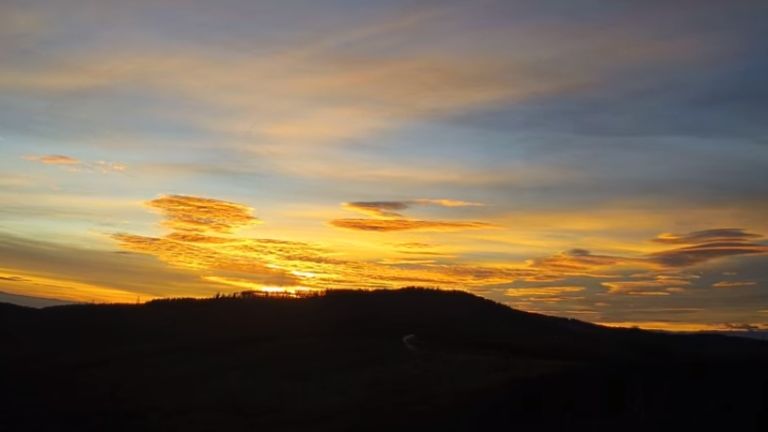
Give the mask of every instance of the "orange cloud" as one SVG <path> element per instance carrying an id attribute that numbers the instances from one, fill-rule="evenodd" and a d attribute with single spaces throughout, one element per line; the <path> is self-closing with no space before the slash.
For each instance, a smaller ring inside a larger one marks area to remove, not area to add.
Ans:
<path id="1" fill-rule="evenodd" d="M 552 273 L 557 275 L 578 276 L 586 275 L 597 276 L 596 272 L 602 269 L 609 269 L 620 265 L 629 264 L 641 264 L 643 261 L 636 258 L 622 257 L 605 255 L 594 255 L 590 251 L 583 249 L 572 249 L 549 257 L 533 259 L 529 261 L 531 267 Z"/>
<path id="2" fill-rule="evenodd" d="M 166 195 L 148 202 L 147 205 L 160 210 L 166 218 L 164 225 L 172 230 L 187 233 L 200 233 L 211 232 L 223 234 L 228 234 L 237 229 L 258 223 L 258 219 L 252 215 L 252 208 L 243 205 L 220 200 L 182 195 Z"/>

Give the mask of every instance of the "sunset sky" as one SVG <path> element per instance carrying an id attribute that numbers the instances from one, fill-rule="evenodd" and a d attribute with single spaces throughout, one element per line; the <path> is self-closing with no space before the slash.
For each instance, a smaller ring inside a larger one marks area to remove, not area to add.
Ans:
<path id="1" fill-rule="evenodd" d="M 132 302 L 167 296 L 207 296 L 251 289 L 391 288 L 414 285 L 466 290 L 521 309 L 609 324 L 674 329 L 768 328 L 768 1 L 715 0 L 315 1 L 145 1 L 3 0 L 0 11 L 0 292 L 75 301 Z"/>

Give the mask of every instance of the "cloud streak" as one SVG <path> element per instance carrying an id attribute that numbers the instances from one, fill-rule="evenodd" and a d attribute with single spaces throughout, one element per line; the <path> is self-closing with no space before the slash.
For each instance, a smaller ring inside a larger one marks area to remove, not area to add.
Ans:
<path id="1" fill-rule="evenodd" d="M 460 207 L 475 207 L 484 205 L 479 203 L 447 199 L 416 199 L 403 201 L 380 201 L 348 202 L 341 204 L 344 209 L 371 216 L 371 219 L 351 218 L 334 219 L 330 221 L 330 225 L 344 229 L 379 232 L 408 231 L 455 231 L 477 229 L 488 229 L 494 227 L 490 223 L 478 221 L 453 221 L 409 219 L 401 212 L 415 206 L 431 206 L 455 208 Z"/>
<path id="2" fill-rule="evenodd" d="M 409 208 L 409 203 L 405 201 L 372 201 L 370 202 L 347 202 L 342 204 L 342 208 L 352 211 L 375 217 L 384 218 L 402 218 L 403 216 L 399 211 Z"/>
<path id="3" fill-rule="evenodd" d="M 453 208 L 458 207 L 476 207 L 485 205 L 480 203 L 448 199 L 413 199 L 415 200 L 397 201 L 374 201 L 346 202 L 342 204 L 342 208 L 352 211 L 380 218 L 403 218 L 401 211 L 417 206 L 432 206 Z"/>
<path id="4" fill-rule="evenodd" d="M 404 231 L 440 231 L 444 232 L 477 229 L 488 229 L 493 228 L 492 224 L 476 221 L 451 221 L 429 220 L 407 219 L 336 219 L 329 222 L 335 227 L 354 230 L 381 232 Z"/>
<path id="5" fill-rule="evenodd" d="M 720 281 L 712 285 L 713 288 L 727 288 L 725 289 L 731 288 L 752 287 L 757 285 L 757 282 L 753 281 Z"/>
<path id="6" fill-rule="evenodd" d="M 690 280 L 679 278 L 670 278 L 662 276 L 657 276 L 653 279 L 630 280 L 607 282 L 601 282 L 605 286 L 610 294 L 641 295 L 669 295 L 673 293 L 678 293 L 683 291 L 691 284 Z"/>
<path id="7" fill-rule="evenodd" d="M 26 160 L 37 162 L 48 165 L 53 165 L 60 166 L 68 171 L 79 172 L 93 172 L 104 173 L 117 172 L 121 173 L 127 171 L 127 166 L 121 163 L 104 161 L 86 162 L 70 156 L 53 154 L 49 155 L 28 155 L 23 157 Z"/>
<path id="8" fill-rule="evenodd" d="M 654 239 L 655 242 L 664 244 L 685 245 L 680 247 L 651 254 L 650 260 L 665 266 L 676 267 L 685 267 L 724 257 L 744 255 L 763 254 L 768 253 L 768 246 L 758 241 L 762 236 L 758 234 L 747 232 L 743 229 L 729 228 L 690 232 L 686 234 L 664 234 Z"/>
<path id="9" fill-rule="evenodd" d="M 36 161 L 44 164 L 57 165 L 80 165 L 81 161 L 78 160 L 69 156 L 61 155 L 42 155 L 40 156 L 31 155 L 23 157 L 27 160 Z"/>
<path id="10" fill-rule="evenodd" d="M 664 233 L 653 239 L 654 242 L 665 244 L 703 244 L 713 242 L 735 242 L 753 240 L 763 237 L 757 234 L 750 233 L 738 228 L 721 228 L 717 229 L 702 230 L 684 234 Z"/>
<path id="11" fill-rule="evenodd" d="M 513 288 L 506 290 L 505 295 L 509 297 L 559 297 L 565 294 L 579 293 L 585 291 L 585 287 L 573 286 L 545 286 L 541 287 L 527 287 Z"/>

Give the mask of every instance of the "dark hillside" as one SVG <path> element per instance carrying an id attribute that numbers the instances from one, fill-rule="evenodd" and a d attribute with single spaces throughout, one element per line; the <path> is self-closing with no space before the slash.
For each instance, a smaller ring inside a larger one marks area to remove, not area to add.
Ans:
<path id="1" fill-rule="evenodd" d="M 67 305 L 38 310 L 0 304 L 0 335 L 3 339 L 0 408 L 0 430 L 375 430 L 408 429 L 477 430 L 477 425 L 503 430 L 663 430 L 691 426 L 730 425 L 730 430 L 759 430 L 767 424 L 768 343 L 716 335 L 677 335 L 601 327 L 577 321 L 522 312 L 463 292 L 409 289 L 392 291 L 333 291 L 324 296 L 296 299 L 258 297 L 166 300 L 140 305 Z"/>

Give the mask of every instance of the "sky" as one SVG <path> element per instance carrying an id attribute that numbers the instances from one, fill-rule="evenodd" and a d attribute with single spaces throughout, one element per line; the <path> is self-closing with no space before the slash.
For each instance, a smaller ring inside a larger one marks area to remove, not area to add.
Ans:
<path id="1" fill-rule="evenodd" d="M 678 330 L 768 328 L 768 26 L 768 3 L 761 1 L 680 0 L 270 1 L 159 1 L 3 0 L 0 11 L 0 292 L 84 302 L 137 302 L 163 297 L 208 296 L 251 289 L 289 291 L 343 288 L 394 288 L 413 285 L 465 290 L 521 309 L 607 324 Z"/>

